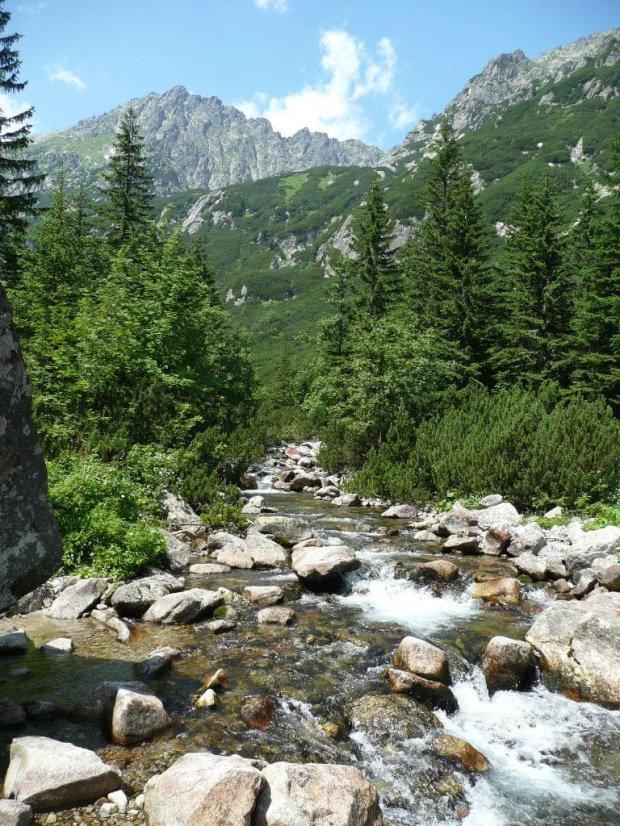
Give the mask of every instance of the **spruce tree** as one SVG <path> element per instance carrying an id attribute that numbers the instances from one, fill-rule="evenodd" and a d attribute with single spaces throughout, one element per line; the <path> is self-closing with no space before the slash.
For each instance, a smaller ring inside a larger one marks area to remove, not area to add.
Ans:
<path id="1" fill-rule="evenodd" d="M 557 205 L 549 180 L 546 176 L 536 188 L 528 181 L 523 188 L 514 209 L 511 223 L 512 227 L 499 269 L 500 289 L 504 311 L 497 333 L 493 359 L 502 383 L 522 381 L 531 386 L 540 386 L 544 381 L 556 380 L 566 384 L 565 366 L 572 307 L 571 284 L 566 258 L 566 246 Z"/>
<path id="2" fill-rule="evenodd" d="M 147 229 L 152 216 L 151 195 L 152 181 L 148 171 L 143 148 L 143 140 L 139 132 L 136 114 L 133 108 L 129 108 L 120 123 L 107 170 L 102 175 L 103 181 L 102 190 L 106 200 L 101 209 L 104 232 L 113 246 L 123 245 L 140 237 Z"/>
<path id="3" fill-rule="evenodd" d="M 328 358 L 337 362 L 347 355 L 349 348 L 350 329 L 352 317 L 351 286 L 351 262 L 341 257 L 333 264 L 334 274 L 327 288 L 327 302 L 333 309 L 333 314 L 322 322 L 322 337 Z"/>
<path id="4" fill-rule="evenodd" d="M 395 253 L 391 248 L 393 237 L 394 223 L 389 216 L 379 184 L 376 180 L 371 186 L 366 202 L 364 215 L 357 223 L 351 249 L 358 257 L 352 269 L 360 282 L 357 286 L 357 303 L 361 313 L 374 320 L 380 318 L 394 301 L 400 290 L 401 280 L 395 261 Z"/>
<path id="5" fill-rule="evenodd" d="M 204 286 L 204 292 L 207 297 L 208 303 L 213 307 L 221 307 L 222 305 L 216 286 L 215 272 L 206 254 L 204 243 L 202 237 L 195 240 L 189 248 L 188 257 L 188 261 L 198 280 Z"/>
<path id="6" fill-rule="evenodd" d="M 572 378 L 573 390 L 588 395 L 602 394 L 616 411 L 620 413 L 620 195 L 616 188 L 601 214 L 594 222 L 591 253 L 587 260 L 589 264 L 582 270 L 581 285 L 577 298 L 573 323 Z M 614 182 L 620 174 L 620 141 L 617 141 L 614 155 Z"/>
<path id="7" fill-rule="evenodd" d="M 16 115 L 7 115 L 0 108 L 0 264 L 4 271 L 3 278 L 10 276 L 9 280 L 15 281 L 15 257 L 18 241 L 14 236 L 24 231 L 28 219 L 36 210 L 36 190 L 43 178 L 36 173 L 36 161 L 23 157 L 23 153 L 31 144 L 30 132 L 33 109 L 29 108 Z M 10 13 L 3 9 L 5 0 L 0 0 L 0 93 L 8 95 L 21 92 L 27 84 L 19 80 L 20 58 L 14 47 L 20 38 L 18 34 L 3 34 L 10 19 Z"/>
<path id="8" fill-rule="evenodd" d="M 440 331 L 446 350 L 446 355 L 460 365 L 464 381 L 471 375 L 490 381 L 487 360 L 487 331 L 490 308 L 488 248 L 483 217 L 471 181 L 471 172 L 463 157 L 452 127 L 444 122 L 441 129 L 435 157 L 430 161 L 429 181 L 422 202 L 427 215 L 418 230 L 401 255 L 401 267 L 408 281 L 409 301 L 414 323 L 422 330 L 434 329 Z"/>

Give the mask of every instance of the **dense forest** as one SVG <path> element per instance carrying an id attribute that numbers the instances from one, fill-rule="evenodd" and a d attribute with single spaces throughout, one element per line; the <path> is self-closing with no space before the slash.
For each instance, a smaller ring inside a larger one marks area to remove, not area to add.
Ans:
<path id="1" fill-rule="evenodd" d="M 308 354 L 298 370 L 283 356 L 268 386 L 258 384 L 250 339 L 237 331 L 219 298 L 208 248 L 159 218 L 153 204 L 152 183 L 136 119 L 131 109 L 123 120 L 97 191 L 67 186 L 62 172 L 45 211 L 37 207 L 41 179 L 34 161 L 26 160 L 32 111 L 0 119 L 0 210 L 2 279 L 8 291 L 33 388 L 34 413 L 49 465 L 51 499 L 64 537 L 66 570 L 128 576 L 163 555 L 159 499 L 163 488 L 181 493 L 211 526 L 242 525 L 237 488 L 248 465 L 274 440 L 315 435 L 323 441 L 322 466 L 347 473 L 350 489 L 396 500 L 427 502 L 500 492 L 525 510 L 560 505 L 619 523 L 620 411 L 620 192 L 620 142 L 616 148 L 613 171 L 602 181 L 612 194 L 600 199 L 594 181 L 586 187 L 576 222 L 563 215 L 550 178 L 524 181 L 499 253 L 495 251 L 472 181 L 471 165 L 450 125 L 444 122 L 420 202 L 411 207 L 425 216 L 411 240 L 398 254 L 392 250 L 393 224 L 379 179 L 372 183 L 354 230 L 353 257 L 333 259 L 334 276 L 326 282 L 331 315 L 322 321 L 320 335 L 298 343 Z M 15 35 L 2 38 L 0 88 L 7 93 L 21 90 Z M 6 27 L 10 15 L 0 10 L 0 31 Z"/>

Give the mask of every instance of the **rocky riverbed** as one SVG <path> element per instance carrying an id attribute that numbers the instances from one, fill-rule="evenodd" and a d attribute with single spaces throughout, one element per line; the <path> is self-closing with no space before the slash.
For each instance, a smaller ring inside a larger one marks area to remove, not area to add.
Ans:
<path id="1" fill-rule="evenodd" d="M 316 470 L 316 444 L 275 449 L 247 478 L 247 536 L 206 532 L 186 504 L 166 496 L 170 524 L 168 571 L 147 571 L 139 581 L 125 584 L 65 578 L 45 584 L 0 621 L 0 732 L 5 795 L 33 805 L 36 823 L 81 824 L 217 824 L 208 813 L 236 802 L 225 824 L 347 826 L 376 826 L 382 817 L 386 826 L 452 825 L 515 826 L 530 822 L 567 826 L 616 824 L 620 765 L 620 582 L 617 577 L 620 531 L 586 531 L 577 523 L 545 532 L 497 496 L 471 511 L 457 505 L 445 515 L 341 493 L 341 480 Z M 26 824 L 30 813 L 11 812 L 0 811 L 0 823 Z M 44 790 L 35 790 L 27 766 L 45 767 Z M 80 793 L 71 773 L 82 770 Z"/>

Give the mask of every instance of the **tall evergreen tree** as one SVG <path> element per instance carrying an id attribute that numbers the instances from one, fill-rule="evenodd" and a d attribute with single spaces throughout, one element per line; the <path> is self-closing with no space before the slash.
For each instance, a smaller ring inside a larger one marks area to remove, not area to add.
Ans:
<path id="1" fill-rule="evenodd" d="M 620 413 L 620 193 L 615 188 L 603 213 L 594 220 L 591 252 L 587 259 L 587 265 L 582 272 L 582 282 L 577 298 L 573 323 L 573 364 L 572 383 L 575 390 L 584 394 L 602 394 L 616 411 Z M 617 181 L 620 174 L 620 140 L 615 146 L 613 182 Z"/>
<path id="2" fill-rule="evenodd" d="M 452 127 L 445 122 L 441 129 L 436 155 L 430 162 L 430 177 L 422 202 L 427 214 L 415 236 L 402 252 L 401 264 L 409 285 L 409 302 L 416 324 L 423 329 L 435 329 L 440 331 L 451 357 L 462 366 L 464 379 L 470 374 L 488 380 L 487 357 L 487 322 L 489 315 L 489 288 L 488 247 L 482 214 L 471 181 L 470 169 L 465 162 Z"/>
<path id="3" fill-rule="evenodd" d="M 333 314 L 322 322 L 322 338 L 329 358 L 337 361 L 346 355 L 349 349 L 349 340 L 352 315 L 351 274 L 351 262 L 341 257 L 333 264 L 334 274 L 327 287 L 327 302 L 333 309 Z"/>
<path id="4" fill-rule="evenodd" d="M 203 239 L 199 238 L 193 242 L 189 249 L 188 258 L 189 264 L 192 268 L 198 280 L 203 284 L 210 306 L 215 307 L 222 307 L 221 301 L 217 291 L 215 272 L 206 254 Z"/>
<path id="5" fill-rule="evenodd" d="M 511 222 L 512 229 L 507 242 L 499 272 L 504 311 L 501 323 L 498 329 L 493 359 L 502 383 L 522 381 L 530 385 L 539 386 L 543 381 L 556 380 L 566 384 L 565 362 L 571 315 L 571 284 L 566 259 L 566 242 L 563 234 L 557 205 L 549 180 L 545 177 L 538 186 L 526 183 L 515 206 Z"/>
<path id="6" fill-rule="evenodd" d="M 104 230 L 109 240 L 114 246 L 126 244 L 135 239 L 145 232 L 152 217 L 152 182 L 144 156 L 143 141 L 138 129 L 137 116 L 131 107 L 123 117 L 120 124 L 107 170 L 102 174 L 103 182 L 102 190 L 106 200 L 101 208 Z"/>
<path id="7" fill-rule="evenodd" d="M 359 280 L 357 287 L 357 303 L 361 312 L 373 320 L 381 318 L 400 291 L 401 279 L 395 261 L 395 253 L 391 248 L 393 237 L 394 223 L 389 216 L 379 184 L 376 180 L 371 186 L 366 202 L 364 215 L 357 223 L 351 249 L 358 257 L 352 269 L 354 274 Z"/>
<path id="8" fill-rule="evenodd" d="M 28 218 L 36 211 L 36 190 L 43 178 L 36 171 L 36 161 L 22 157 L 23 153 L 30 145 L 31 118 L 34 110 L 29 108 L 15 115 L 5 114 L 0 107 L 0 264 L 3 270 L 3 279 L 15 280 L 15 256 L 17 244 L 14 233 L 20 234 L 25 228 Z M 18 34 L 3 34 L 10 19 L 10 13 L 3 8 L 6 0 L 0 0 L 0 93 L 7 95 L 21 92 L 27 84 L 19 80 L 20 58 L 14 47 L 20 38 Z"/>

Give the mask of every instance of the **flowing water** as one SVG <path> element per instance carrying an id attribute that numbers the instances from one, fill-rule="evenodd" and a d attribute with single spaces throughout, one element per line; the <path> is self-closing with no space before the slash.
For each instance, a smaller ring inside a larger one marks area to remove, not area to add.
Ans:
<path id="1" fill-rule="evenodd" d="M 357 551 L 363 567 L 348 578 L 346 590 L 337 594 L 313 594 L 300 587 L 294 575 L 286 571 L 236 571 L 223 575 L 187 578 L 188 587 L 226 587 L 239 590 L 248 583 L 280 583 L 298 616 L 291 628 L 257 625 L 256 608 L 240 603 L 238 629 L 220 636 L 209 636 L 198 627 L 137 626 L 129 647 L 116 642 L 113 635 L 89 619 L 63 624 L 35 614 L 23 622 L 36 644 L 60 635 L 74 638 L 75 654 L 47 659 L 33 648 L 25 660 L 1 664 L 5 679 L 11 667 L 26 665 L 31 673 L 24 682 L 4 682 L 0 691 L 21 701 L 50 700 L 67 707 L 100 681 L 140 679 L 138 664 L 155 647 L 172 644 L 185 652 L 169 674 L 150 683 L 173 716 L 172 728 L 156 740 L 131 749 L 107 744 L 97 726 L 65 716 L 27 725 L 27 733 L 44 734 L 95 748 L 105 758 L 122 766 L 127 791 L 137 794 L 147 777 L 168 767 L 184 752 L 206 749 L 274 760 L 336 762 L 359 765 L 380 791 L 386 826 L 425 826 L 429 824 L 481 826 L 600 826 L 620 823 L 620 714 L 555 694 L 541 683 L 528 693 L 498 692 L 490 699 L 477 664 L 489 638 L 497 634 L 522 639 L 535 614 L 550 600 L 544 589 L 530 587 L 519 608 L 486 608 L 468 595 L 474 570 L 501 574 L 507 570 L 506 562 L 494 558 L 458 557 L 461 578 L 439 594 L 406 578 L 406 573 L 422 561 L 436 557 L 428 545 L 416 545 L 409 531 L 386 537 L 385 528 L 395 525 L 372 511 L 336 509 L 305 494 L 280 494 L 269 490 L 269 477 L 264 477 L 262 495 L 284 515 L 302 515 L 325 542 L 347 544 Z M 394 740 L 348 730 L 346 706 L 363 695 L 388 691 L 380 676 L 403 636 L 409 632 L 442 646 L 447 651 L 460 708 L 453 716 L 437 713 L 447 732 L 465 738 L 486 755 L 492 767 L 488 773 L 473 779 L 431 753 L 425 737 Z M 239 714 L 245 696 L 270 695 L 276 704 L 275 719 L 266 731 L 250 729 Z M 222 666 L 230 675 L 216 710 L 193 710 L 193 699 L 201 690 L 201 680 Z"/>

